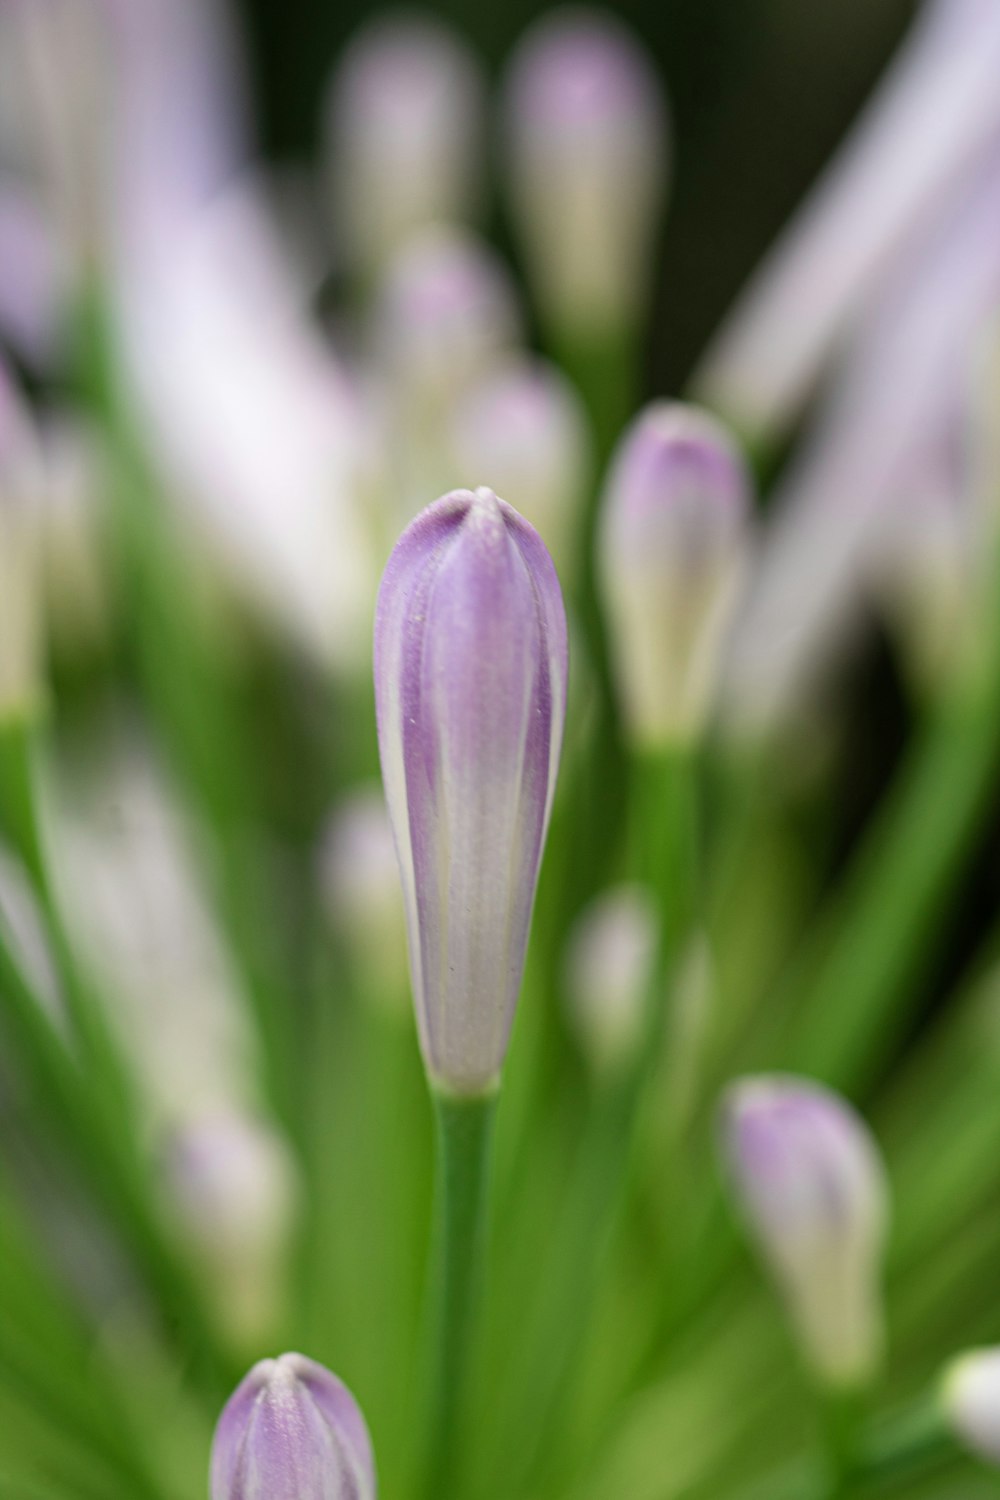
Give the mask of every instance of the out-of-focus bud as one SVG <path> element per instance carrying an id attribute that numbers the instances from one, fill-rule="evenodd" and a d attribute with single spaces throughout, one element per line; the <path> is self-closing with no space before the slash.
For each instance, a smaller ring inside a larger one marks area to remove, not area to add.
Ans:
<path id="1" fill-rule="evenodd" d="M 505 99 L 506 164 L 516 221 L 543 316 L 560 330 L 589 335 L 633 324 L 642 309 L 647 290 L 656 229 L 664 194 L 668 147 L 668 120 L 664 101 L 652 64 L 637 40 L 608 13 L 567 8 L 541 20 L 524 37 L 511 64 Z"/>
<path id="2" fill-rule="evenodd" d="M 515 346 L 523 329 L 514 289 L 506 270 L 487 244 L 471 234 L 449 227 L 435 225 L 404 243 L 389 265 L 376 314 L 381 356 L 394 381 L 428 404 L 453 397 L 501 355 Z"/>
<path id="3" fill-rule="evenodd" d="M 41 481 L 37 443 L 29 415 L 4 367 L 0 364 L 0 725 L 13 718 L 30 716 L 38 706 L 42 693 L 42 604 L 40 542 Z"/>
<path id="4" fill-rule="evenodd" d="M 383 779 L 399 857 L 407 914 L 412 981 L 422 1048 L 430 1077 L 446 1092 L 476 1096 L 496 1086 L 505 1055 L 523 969 L 530 918 L 561 748 L 567 681 L 566 621 L 556 572 L 539 536 L 515 511 L 487 489 L 453 492 L 426 509 L 405 531 L 389 560 L 378 598 L 375 640 L 375 690 Z"/>
<path id="5" fill-rule="evenodd" d="M 585 909 L 571 933 L 566 957 L 565 986 L 570 1019 L 584 1052 L 595 1074 L 614 1073 L 632 1058 L 641 1039 L 643 1014 L 657 945 L 657 922 L 651 894 L 640 885 L 621 885 L 601 894 Z"/>
<path id="6" fill-rule="evenodd" d="M 852 330 L 861 327 L 871 308 L 931 232 L 951 219 L 970 178 L 994 149 L 1000 125 L 1000 93 L 995 86 L 1000 63 L 1000 8 L 985 0 L 929 0 L 911 36 L 846 143 L 753 279 L 710 349 L 696 383 L 697 393 L 745 431 L 767 438 L 786 426 Z"/>
<path id="7" fill-rule="evenodd" d="M 301 1355 L 292 1353 L 257 1363 L 227 1402 L 216 1428 L 211 1461 L 211 1500 L 376 1500 L 376 1481 L 373 1453 L 364 1417 L 350 1392 L 329 1370 Z"/>
<path id="8" fill-rule="evenodd" d="M 459 483 L 472 485 L 482 479 L 511 502 L 539 531 L 560 569 L 573 563 L 573 545 L 591 462 L 589 434 L 582 402 L 556 366 L 528 357 L 508 361 L 490 371 L 461 399 L 454 414 L 452 445 Z"/>
<path id="9" fill-rule="evenodd" d="M 329 148 L 335 231 L 352 263 L 377 267 L 411 232 L 433 221 L 462 221 L 471 217 L 478 205 L 484 87 L 476 60 L 454 33 L 430 16 L 383 18 L 355 37 L 333 77 L 326 104 L 326 133 Z"/>
<path id="10" fill-rule="evenodd" d="M 364 789 L 345 797 L 332 815 L 325 837 L 322 859 L 323 887 L 331 916 L 342 939 L 355 956 L 364 996 L 393 1009 L 406 990 L 406 943 L 404 911 L 400 896 L 398 864 L 390 825 L 381 788 Z"/>
<path id="11" fill-rule="evenodd" d="M 658 402 L 641 414 L 626 434 L 613 461 L 603 505 L 599 561 L 619 689 L 630 736 L 640 748 L 654 750 L 693 739 L 703 728 L 716 682 L 720 653 L 736 600 L 749 544 L 750 483 L 743 460 L 725 428 L 709 415 L 681 404 Z"/>
<path id="12" fill-rule="evenodd" d="M 941 1403 L 946 1420 L 960 1442 L 990 1464 L 1000 1467 L 1000 1347 L 968 1351 L 955 1359 L 945 1371 L 941 1393 Z"/>
<path id="13" fill-rule="evenodd" d="M 807 1362 L 824 1383 L 844 1389 L 864 1385 L 876 1370 L 883 1346 L 883 1318 L 879 1281 L 888 1214 L 888 1187 L 880 1153 L 865 1123 L 839 1095 L 806 1079 L 775 1075 L 742 1080 L 730 1087 L 722 1106 L 723 1148 L 731 1180 L 750 1229 L 781 1290 Z"/>
<path id="14" fill-rule="evenodd" d="M 36 370 L 49 370 L 59 350 L 65 306 L 67 270 L 65 253 L 41 205 L 35 202 L 18 180 L 9 180 L 7 174 L 0 174 L 0 267 L 0 332 L 21 360 Z"/>
<path id="15" fill-rule="evenodd" d="M 252 1342 L 265 1335 L 280 1312 L 281 1275 L 298 1204 L 298 1186 L 294 1161 L 288 1146 L 275 1129 L 245 1110 L 224 1109 L 184 1121 L 168 1133 L 164 1153 L 165 1184 L 174 1222 L 210 1286 L 214 1305 L 221 1309 L 233 1334 Z"/>
<path id="16" fill-rule="evenodd" d="M 61 413 L 46 420 L 41 434 L 44 478 L 41 548 L 46 619 L 55 651 L 78 658 L 103 645 L 111 630 L 113 588 L 105 535 L 110 469 L 101 433 L 68 413 Z"/>

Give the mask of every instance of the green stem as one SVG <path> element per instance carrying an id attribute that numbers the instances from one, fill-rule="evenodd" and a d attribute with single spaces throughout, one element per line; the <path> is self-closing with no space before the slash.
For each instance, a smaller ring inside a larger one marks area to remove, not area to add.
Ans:
<path id="1" fill-rule="evenodd" d="M 432 1365 L 429 1388 L 428 1446 L 423 1491 L 428 1500 L 446 1500 L 454 1491 L 466 1384 L 478 1316 L 486 1234 L 489 1171 L 497 1092 L 462 1098 L 432 1088 L 436 1125 L 438 1170 L 435 1236 L 432 1259 L 431 1309 Z"/>
<path id="2" fill-rule="evenodd" d="M 847 1500 L 854 1490 L 861 1465 L 862 1424 L 865 1403 L 863 1394 L 855 1390 L 825 1392 L 821 1399 L 823 1441 L 828 1467 L 828 1500 Z"/>

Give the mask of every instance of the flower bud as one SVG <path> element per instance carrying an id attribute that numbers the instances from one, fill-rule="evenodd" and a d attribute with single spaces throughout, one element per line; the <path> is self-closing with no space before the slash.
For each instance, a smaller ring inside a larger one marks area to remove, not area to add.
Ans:
<path id="1" fill-rule="evenodd" d="M 565 984 L 570 1019 L 589 1063 L 596 1072 L 615 1071 L 632 1057 L 639 1043 L 646 997 L 657 945 L 657 923 L 651 894 L 640 885 L 620 885 L 603 893 L 588 905 L 571 932 L 566 958 Z"/>
<path id="2" fill-rule="evenodd" d="M 5 370 L 0 364 L 0 721 L 33 712 L 42 693 L 41 479 L 36 439 L 27 411 Z"/>
<path id="3" fill-rule="evenodd" d="M 528 33 L 514 57 L 507 84 L 505 110 L 507 167 L 514 212 L 543 314 L 560 329 L 589 334 L 633 323 L 641 308 L 649 274 L 656 222 L 664 191 L 668 126 L 664 102 L 652 65 L 639 43 L 612 16 L 596 11 L 566 9 L 540 20 Z"/>
<path id="4" fill-rule="evenodd" d="M 398 868 L 390 825 L 381 788 L 372 787 L 350 794 L 337 807 L 328 825 L 322 857 L 323 886 L 330 915 L 342 939 L 354 957 L 364 981 L 364 994 L 391 1008 L 401 995 L 405 1001 L 406 961 L 405 919 L 400 895 Z"/>
<path id="5" fill-rule="evenodd" d="M 843 1098 L 816 1083 L 790 1076 L 775 1075 L 742 1080 L 730 1087 L 723 1106 L 723 1147 L 731 1179 L 749 1228 L 782 1293 L 806 1359 L 820 1379 L 831 1386 L 854 1387 L 868 1382 L 882 1353 L 883 1328 L 879 1275 L 888 1214 L 888 1192 L 883 1162 L 867 1126 Z"/>
<path id="6" fill-rule="evenodd" d="M 406 902 L 412 980 L 422 1049 L 433 1081 L 452 1093 L 479 1094 L 495 1085 L 503 1062 L 523 969 L 530 917 L 561 748 L 567 681 L 566 623 L 559 584 L 550 558 L 534 529 L 489 489 L 452 492 L 425 510 L 404 533 L 390 558 L 378 596 L 375 637 L 375 690 L 381 763 Z"/>
<path id="7" fill-rule="evenodd" d="M 375 1500 L 376 1484 L 373 1455 L 367 1427 L 359 1407 L 343 1383 L 322 1366 L 295 1352 L 257 1363 L 227 1402 L 216 1428 L 211 1459 L 211 1500 Z"/>
<path id="8" fill-rule="evenodd" d="M 496 492 L 504 494 L 539 531 L 560 568 L 570 560 L 590 464 L 589 437 L 584 409 L 578 395 L 556 367 L 528 357 L 508 361 L 488 371 L 459 404 L 454 415 L 452 443 L 457 474 L 463 484 L 485 479 Z"/>
<path id="9" fill-rule="evenodd" d="M 224 1106 L 185 1120 L 168 1132 L 164 1157 L 164 1178 L 173 1220 L 205 1280 L 213 1302 L 235 1335 L 252 1341 L 265 1334 L 280 1313 L 282 1274 L 298 1207 L 298 1181 L 294 1160 L 286 1141 L 274 1128 L 247 1110 Z"/>
<path id="10" fill-rule="evenodd" d="M 965 1353 L 951 1363 L 945 1373 L 942 1390 L 941 1401 L 946 1419 L 959 1441 L 988 1463 L 1000 1467 L 1000 1348 L 986 1348 Z"/>
<path id="11" fill-rule="evenodd" d="M 736 600 L 748 543 L 749 479 L 743 462 L 726 430 L 710 415 L 680 404 L 657 402 L 646 409 L 627 432 L 614 459 L 604 501 L 599 561 L 622 706 L 632 738 L 642 747 L 656 749 L 697 736 L 707 716 L 719 666 L 719 658 Z"/>
<path id="12" fill-rule="evenodd" d="M 476 60 L 455 34 L 429 16 L 382 20 L 367 28 L 351 43 L 332 81 L 326 108 L 335 227 L 353 264 L 377 265 L 414 230 L 434 221 L 465 220 L 473 214 L 479 196 L 478 165 L 482 157 L 483 84 Z"/>
<path id="13" fill-rule="evenodd" d="M 389 265 L 376 317 L 383 358 L 395 383 L 427 402 L 451 398 L 463 390 L 467 382 L 488 368 L 497 355 L 515 346 L 522 328 L 514 289 L 505 269 L 489 247 L 472 235 L 443 225 L 429 228 L 405 243 Z"/>

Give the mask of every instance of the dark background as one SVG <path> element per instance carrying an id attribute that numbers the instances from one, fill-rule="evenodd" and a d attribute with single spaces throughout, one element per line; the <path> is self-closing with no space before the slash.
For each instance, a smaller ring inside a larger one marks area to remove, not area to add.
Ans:
<path id="1" fill-rule="evenodd" d="M 628 0 L 611 8 L 637 30 L 653 53 L 668 88 L 675 124 L 674 178 L 649 355 L 650 391 L 674 393 L 740 284 L 832 151 L 869 92 L 916 9 L 916 0 Z M 321 94 L 332 62 L 354 28 L 390 7 L 373 0 L 240 0 L 247 28 L 264 150 L 277 159 L 309 158 L 316 152 Z M 494 77 L 526 23 L 550 7 L 533 0 L 450 0 L 424 8 L 454 23 L 477 46 Z"/>

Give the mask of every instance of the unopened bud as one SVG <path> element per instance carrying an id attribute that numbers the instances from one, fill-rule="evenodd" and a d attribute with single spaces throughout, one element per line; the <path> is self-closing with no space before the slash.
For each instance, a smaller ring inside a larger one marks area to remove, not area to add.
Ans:
<path id="1" fill-rule="evenodd" d="M 435 225 L 406 242 L 389 264 L 377 314 L 381 352 L 394 380 L 429 404 L 442 398 L 451 399 L 496 359 L 516 345 L 522 328 L 515 292 L 506 270 L 488 246 L 467 232 Z"/>
<path id="2" fill-rule="evenodd" d="M 37 446 L 29 415 L 5 369 L 0 364 L 0 721 L 31 714 L 38 706 L 42 691 L 41 485 Z"/>
<path id="3" fill-rule="evenodd" d="M 942 1389 L 941 1400 L 947 1422 L 961 1443 L 992 1465 L 1000 1467 L 1000 1348 L 986 1348 L 965 1353 L 952 1362 L 945 1373 Z"/>
<path id="4" fill-rule="evenodd" d="M 614 1072 L 633 1057 L 640 1040 L 645 1003 L 657 946 L 657 923 L 651 894 L 640 885 L 620 885 L 600 895 L 585 909 L 572 931 L 566 958 L 565 984 L 570 1019 L 589 1063 L 597 1073 Z"/>
<path id="5" fill-rule="evenodd" d="M 704 726 L 715 688 L 721 652 L 736 601 L 748 547 L 750 488 L 745 464 L 726 430 L 711 416 L 681 404 L 657 402 L 646 409 L 627 432 L 614 459 L 603 504 L 599 560 L 619 690 L 630 735 L 638 746 L 652 750 L 696 738 Z"/>
<path id="6" fill-rule="evenodd" d="M 298 1185 L 292 1152 L 275 1129 L 242 1109 L 222 1108 L 180 1124 L 169 1133 L 164 1161 L 166 1188 L 184 1242 L 194 1256 L 230 1329 L 252 1341 L 268 1330 L 279 1313 L 282 1274 L 298 1205 Z"/>
<path id="7" fill-rule="evenodd" d="M 483 480 L 510 500 L 538 530 L 560 568 L 570 561 L 590 465 L 590 442 L 581 399 L 555 366 L 526 357 L 508 361 L 488 371 L 459 404 L 453 419 L 453 448 L 459 481 L 471 484 Z"/>
<path id="8" fill-rule="evenodd" d="M 642 307 L 648 282 L 656 227 L 664 191 L 668 145 L 668 124 L 664 101 L 652 64 L 638 41 L 607 12 L 568 9 L 542 19 L 528 33 L 514 57 L 507 85 L 505 111 L 507 167 L 515 217 L 544 316 L 560 329 L 590 334 L 633 323 Z"/>
<path id="9" fill-rule="evenodd" d="M 723 1148 L 730 1177 L 750 1230 L 782 1293 L 806 1359 L 822 1382 L 844 1389 L 864 1385 L 873 1376 L 883 1349 L 883 1319 L 879 1281 L 888 1214 L 888 1190 L 883 1162 L 868 1127 L 844 1099 L 816 1083 L 783 1074 L 740 1080 L 729 1089 L 722 1108 Z"/>
<path id="10" fill-rule="evenodd" d="M 404 911 L 400 895 L 398 862 L 382 789 L 376 786 L 349 795 L 338 805 L 329 823 L 323 851 L 323 885 L 331 917 L 344 943 L 348 945 L 364 983 L 364 993 L 393 1008 L 401 995 L 405 999 L 407 961 Z"/>
<path id="11" fill-rule="evenodd" d="M 478 1095 L 496 1085 L 503 1062 L 522 975 L 530 918 L 561 748 L 567 681 L 566 623 L 560 589 L 551 560 L 535 530 L 490 489 L 450 493 L 423 512 L 402 535 L 387 565 L 378 598 L 375 639 L 375 689 L 382 774 L 399 857 L 406 906 L 412 980 L 422 1049 L 430 1076 L 451 1093 Z"/>
<path id="12" fill-rule="evenodd" d="M 372 1449 L 364 1417 L 347 1387 L 324 1367 L 297 1353 L 260 1361 L 243 1380 L 223 1410 L 214 1437 L 211 1466 L 211 1500 L 376 1500 L 376 1482 Z"/>
<path id="13" fill-rule="evenodd" d="M 336 231 L 343 236 L 350 259 L 363 266 L 377 265 L 412 232 L 434 221 L 462 221 L 471 217 L 478 204 L 484 87 L 475 58 L 454 33 L 429 16 L 376 21 L 352 41 L 333 79 L 326 109 Z"/>

